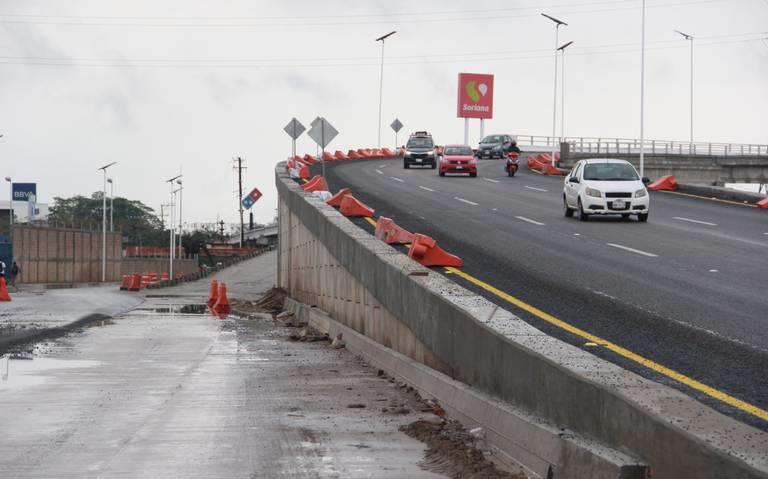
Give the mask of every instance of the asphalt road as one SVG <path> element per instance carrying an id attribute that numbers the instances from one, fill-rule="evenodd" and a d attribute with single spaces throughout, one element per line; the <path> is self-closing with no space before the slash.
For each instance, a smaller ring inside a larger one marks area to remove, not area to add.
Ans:
<path id="1" fill-rule="evenodd" d="M 649 223 L 613 218 L 592 218 L 586 223 L 562 215 L 562 178 L 539 176 L 523 168 L 514 179 L 506 176 L 499 161 L 481 160 L 478 177 L 439 177 L 435 169 L 404 169 L 398 159 L 335 163 L 327 169 L 331 190 L 350 186 L 355 195 L 408 230 L 432 235 L 441 246 L 465 259 L 464 271 L 563 320 L 762 409 L 768 409 L 768 294 L 765 287 L 768 270 L 768 214 L 757 209 L 664 193 L 652 193 Z M 583 339 L 548 324 L 458 277 L 454 280 L 512 311 L 542 330 L 646 376 L 682 390 L 725 413 L 767 431 L 768 423 L 603 349 L 585 344 Z M 372 230 L 368 223 L 357 221 L 362 227 Z"/>
<path id="2" fill-rule="evenodd" d="M 424 411 L 414 395 L 394 385 L 345 350 L 332 349 L 327 342 L 306 343 L 289 341 L 287 328 L 275 324 L 271 318 L 221 321 L 209 315 L 190 312 L 180 306 L 199 305 L 208 297 L 205 282 L 158 290 L 138 309 L 37 347 L 29 359 L 11 359 L 6 373 L 5 361 L 0 361 L 0 478 L 164 477 L 209 478 L 446 477 L 422 469 L 426 445 L 397 430 L 399 426 L 435 416 Z M 276 253 L 269 253 L 218 274 L 220 279 L 248 285 L 252 294 L 269 289 L 274 281 Z M 389 407 L 400 409 L 396 414 L 381 411 Z"/>

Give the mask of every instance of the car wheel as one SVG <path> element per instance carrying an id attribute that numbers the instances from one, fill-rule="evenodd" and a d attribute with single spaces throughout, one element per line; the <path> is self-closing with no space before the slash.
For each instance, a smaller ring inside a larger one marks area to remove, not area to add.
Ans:
<path id="1" fill-rule="evenodd" d="M 650 213 L 641 213 L 639 214 L 638 215 L 638 220 L 641 222 L 647 222 L 649 214 Z"/>
<path id="2" fill-rule="evenodd" d="M 470 172 L 470 177 L 477 177 L 477 172 Z"/>
<path id="3" fill-rule="evenodd" d="M 578 203 L 579 215 L 579 220 L 583 222 L 584 222 L 588 221 L 589 215 L 584 212 L 582 203 L 580 199 L 579 199 Z"/>
<path id="4" fill-rule="evenodd" d="M 569 218 L 574 216 L 574 210 L 569 207 L 568 206 L 566 201 L 565 196 L 563 196 L 564 212 L 564 216 Z"/>
<path id="5" fill-rule="evenodd" d="M 440 171 L 439 174 L 440 177 L 444 177 L 445 176 L 445 172 L 444 171 Z"/>

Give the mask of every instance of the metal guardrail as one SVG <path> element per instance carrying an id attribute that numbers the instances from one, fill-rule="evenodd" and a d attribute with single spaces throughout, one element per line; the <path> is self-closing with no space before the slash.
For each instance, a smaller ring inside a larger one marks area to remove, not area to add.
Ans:
<path id="1" fill-rule="evenodd" d="M 662 140 L 644 140 L 644 152 L 648 154 L 683 155 L 732 156 L 753 156 L 768 155 L 768 144 L 745 144 L 694 142 Z M 567 137 L 562 140 L 570 145 L 570 151 L 575 153 L 616 154 L 639 154 L 641 145 L 639 139 L 580 137 Z M 547 136 L 523 135 L 517 135 L 517 141 L 519 146 L 553 147 L 559 149 L 560 138 Z"/>

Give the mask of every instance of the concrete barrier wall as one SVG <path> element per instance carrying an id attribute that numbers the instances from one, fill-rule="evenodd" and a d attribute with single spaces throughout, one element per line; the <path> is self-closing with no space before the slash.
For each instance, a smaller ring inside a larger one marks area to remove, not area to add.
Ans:
<path id="1" fill-rule="evenodd" d="M 155 273 L 160 277 L 162 273 L 169 273 L 169 260 L 161 258 L 123 258 L 121 266 L 121 275 L 126 275 L 136 273 Z M 188 274 L 195 273 L 200 271 L 197 260 L 193 259 L 178 259 L 174 261 L 174 277 L 177 273 Z"/>
<path id="2" fill-rule="evenodd" d="M 334 319 L 390 348 L 430 366 L 467 385 L 515 405 L 563 428 L 563 435 L 572 431 L 646 461 L 653 469 L 653 478 L 768 478 L 768 435 L 720 414 L 677 391 L 638 376 L 548 336 L 504 310 L 422 266 L 369 235 L 288 178 L 281 163 L 276 171 L 279 200 L 280 245 L 279 256 L 279 284 L 298 300 L 328 311 Z"/>
<path id="3" fill-rule="evenodd" d="M 25 283 L 66 283 L 97 282 L 102 280 L 102 232 L 68 229 L 15 225 L 13 232 L 13 256 L 23 270 L 18 282 Z M 121 233 L 107 233 L 107 260 L 106 277 L 107 281 L 116 281 L 120 279 L 121 245 Z"/>

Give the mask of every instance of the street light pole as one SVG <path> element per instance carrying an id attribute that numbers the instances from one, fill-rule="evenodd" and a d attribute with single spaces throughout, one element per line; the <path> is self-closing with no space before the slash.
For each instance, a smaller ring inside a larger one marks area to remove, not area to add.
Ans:
<path id="1" fill-rule="evenodd" d="M 179 233 L 178 250 L 180 256 L 182 249 L 183 227 L 182 217 L 183 197 L 183 187 L 181 179 L 176 181 L 179 186 Z"/>
<path id="2" fill-rule="evenodd" d="M 640 90 L 640 147 L 639 158 L 640 174 L 641 178 L 644 177 L 644 92 L 645 60 L 645 21 L 646 17 L 645 0 L 642 1 L 641 16 L 641 67 Z"/>
<path id="3" fill-rule="evenodd" d="M 102 210 L 102 282 L 106 282 L 106 187 L 107 179 L 106 174 L 108 168 L 116 164 L 118 162 L 114 161 L 96 170 L 102 170 L 103 174 Z"/>
<path id="4" fill-rule="evenodd" d="M 555 23 L 555 40 L 554 63 L 554 80 L 553 103 L 553 119 L 552 142 L 552 165 L 556 166 L 555 154 L 556 150 L 555 146 L 556 136 L 557 97 L 557 77 L 558 59 L 559 27 L 562 25 L 568 25 L 568 24 L 549 15 L 541 13 L 542 16 L 549 19 Z"/>
<path id="5" fill-rule="evenodd" d="M 385 39 L 395 34 L 397 31 L 393 31 L 376 39 L 377 43 L 379 40 L 381 43 L 381 55 L 380 78 L 379 106 L 378 111 L 378 148 L 381 148 L 381 131 L 382 113 L 383 91 L 384 60 L 384 51 Z"/>
<path id="6" fill-rule="evenodd" d="M 691 152 L 693 143 L 694 107 L 694 37 L 690 35 L 677 30 L 673 30 L 677 33 L 684 37 L 684 39 L 690 41 L 690 141 L 689 152 Z"/>
<path id="7" fill-rule="evenodd" d="M 5 179 L 9 184 L 9 206 L 10 226 L 12 230 L 14 221 L 13 198 L 13 185 L 11 177 L 5 177 Z"/>
<path id="8" fill-rule="evenodd" d="M 113 179 L 108 177 L 107 181 L 110 185 L 110 232 L 114 232 L 113 223 L 113 209 L 114 211 L 113 204 L 114 197 L 113 188 Z"/>
<path id="9" fill-rule="evenodd" d="M 565 75 L 565 66 L 564 62 L 565 58 L 565 49 L 569 46 L 575 42 L 570 41 L 556 49 L 561 52 L 561 127 L 560 136 L 561 142 L 564 141 L 565 135 L 565 131 L 564 126 L 565 122 L 564 107 L 564 97 Z"/>
<path id="10" fill-rule="evenodd" d="M 174 232 L 175 232 L 174 216 L 175 204 L 174 200 L 175 200 L 174 182 L 182 177 L 182 175 L 178 175 L 166 181 L 170 186 L 169 224 L 169 274 L 169 278 L 173 278 L 173 269 L 175 238 Z"/>

